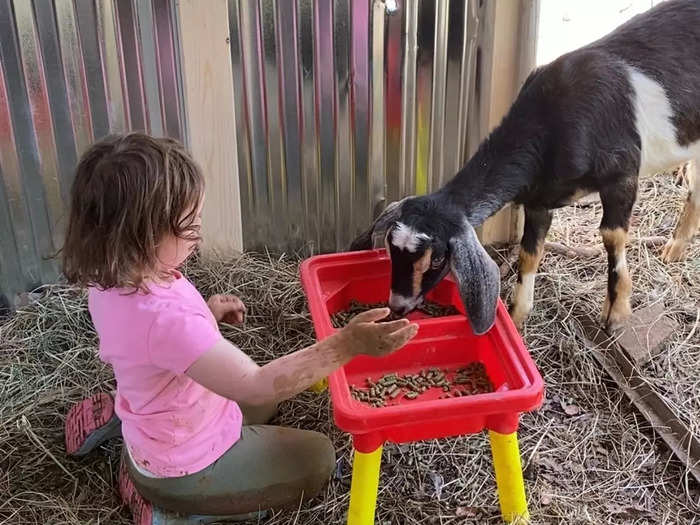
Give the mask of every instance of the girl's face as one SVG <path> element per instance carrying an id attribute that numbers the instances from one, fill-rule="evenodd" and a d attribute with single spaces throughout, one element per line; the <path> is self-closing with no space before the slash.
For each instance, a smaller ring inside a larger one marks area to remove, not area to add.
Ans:
<path id="1" fill-rule="evenodd" d="M 176 237 L 174 234 L 170 234 L 160 242 L 158 247 L 157 256 L 161 266 L 160 270 L 170 271 L 181 266 L 184 262 L 194 251 L 200 243 L 200 239 L 193 240 Z M 194 237 L 199 237 L 200 233 L 202 219 L 201 216 L 204 199 L 202 199 L 199 204 L 193 221 L 190 227 L 191 233 Z"/>

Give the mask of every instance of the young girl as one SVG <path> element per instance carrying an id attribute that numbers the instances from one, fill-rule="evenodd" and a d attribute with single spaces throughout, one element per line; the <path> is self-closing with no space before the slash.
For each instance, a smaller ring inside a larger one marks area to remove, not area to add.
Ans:
<path id="1" fill-rule="evenodd" d="M 66 420 L 66 443 L 69 454 L 82 455 L 121 431 L 125 444 L 120 472 L 120 489 L 138 524 L 205 523 L 204 515 L 249 517 L 249 513 L 284 506 L 318 494 L 334 470 L 335 456 L 330 440 L 324 435 L 303 430 L 265 425 L 279 402 L 293 397 L 359 354 L 381 356 L 401 347 L 417 334 L 417 327 L 405 320 L 379 323 L 390 311 L 378 308 L 356 316 L 345 328 L 323 341 L 260 366 L 220 335 L 216 322 L 242 322 L 246 306 L 235 296 L 215 296 L 206 301 L 177 269 L 200 243 L 201 212 L 204 201 L 204 179 L 196 164 L 178 142 L 136 134 L 108 138 L 92 146 L 79 163 L 73 187 L 70 217 L 64 252 L 64 272 L 69 281 L 89 288 L 89 311 L 99 337 L 99 357 L 113 367 L 117 388 L 113 406 L 111 397 L 101 393 L 73 407 Z M 170 510 L 190 517 L 176 518 Z"/>

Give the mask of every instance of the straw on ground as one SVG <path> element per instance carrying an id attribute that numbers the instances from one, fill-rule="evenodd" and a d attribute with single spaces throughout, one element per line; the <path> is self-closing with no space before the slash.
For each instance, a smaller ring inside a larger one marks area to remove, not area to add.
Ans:
<path id="1" fill-rule="evenodd" d="M 523 416 L 519 434 L 533 523 L 601 524 L 698 523 L 700 491 L 652 431 L 586 351 L 571 311 L 574 305 L 587 304 L 596 315 L 604 298 L 606 265 L 603 255 L 583 258 L 547 253 L 537 280 L 535 309 L 526 328 L 525 340 L 547 383 L 546 401 L 541 411 Z M 96 358 L 97 341 L 86 310 L 85 293 L 60 284 L 42 288 L 41 298 L 0 325 L 0 524 L 128 524 L 131 519 L 118 500 L 115 485 L 120 443 L 115 442 L 80 460 L 65 457 L 62 422 L 70 404 L 89 394 L 114 388 L 111 371 Z M 381 524 L 498 524 L 499 514 L 486 435 L 385 447 L 376 520 Z M 186 271 L 205 296 L 217 292 L 238 293 L 247 304 L 249 315 L 245 327 L 224 326 L 223 333 L 261 363 L 312 343 L 314 338 L 297 276 L 297 258 L 247 254 L 235 259 L 189 264 Z M 655 246 L 631 241 L 628 258 L 634 284 L 633 307 L 660 300 L 681 326 L 660 355 L 643 369 L 647 379 L 683 416 L 697 436 L 700 432 L 700 243 L 696 239 L 686 262 L 664 266 Z M 348 503 L 351 445 L 348 437 L 334 428 L 327 395 L 303 394 L 282 406 L 278 423 L 319 430 L 332 436 L 338 456 L 337 471 L 321 498 L 275 514 L 265 522 L 271 525 L 342 523 Z M 686 193 L 668 176 L 643 181 L 631 231 L 631 237 L 669 236 Z M 567 246 L 599 247 L 600 204 L 557 211 L 549 239 Z M 515 282 L 513 250 L 505 249 L 497 254 L 504 270 L 504 297 Z"/>

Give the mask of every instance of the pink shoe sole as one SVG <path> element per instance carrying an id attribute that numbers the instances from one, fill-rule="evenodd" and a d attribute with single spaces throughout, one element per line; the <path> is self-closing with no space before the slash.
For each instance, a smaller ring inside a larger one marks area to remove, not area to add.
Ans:
<path id="1" fill-rule="evenodd" d="M 74 405 L 67 414 L 65 424 L 65 440 L 66 450 L 69 455 L 80 456 L 84 455 L 106 440 L 120 435 L 121 424 L 114 411 L 114 403 L 112 397 L 105 393 L 98 393 Z"/>
<path id="2" fill-rule="evenodd" d="M 130 477 L 124 460 L 122 459 L 120 463 L 118 484 L 120 495 L 124 504 L 129 507 L 133 517 L 133 521 L 134 525 L 153 525 L 153 506 L 142 497 L 137 491 Z"/>

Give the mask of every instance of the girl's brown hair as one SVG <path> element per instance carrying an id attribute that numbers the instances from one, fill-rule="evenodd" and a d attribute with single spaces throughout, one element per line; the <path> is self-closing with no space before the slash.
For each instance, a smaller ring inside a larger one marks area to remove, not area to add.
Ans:
<path id="1" fill-rule="evenodd" d="M 204 189 L 204 178 L 198 166 L 180 143 L 172 139 L 155 138 L 139 133 L 111 136 L 92 145 L 79 162 L 72 188 L 70 215 L 65 244 L 62 250 L 64 272 L 69 282 L 83 286 L 116 287 L 148 291 L 143 279 L 156 273 L 158 267 L 157 246 L 169 233 L 183 239 L 197 240 L 200 233 L 192 226 Z"/>

